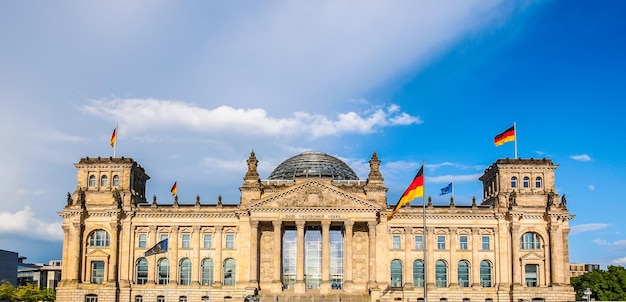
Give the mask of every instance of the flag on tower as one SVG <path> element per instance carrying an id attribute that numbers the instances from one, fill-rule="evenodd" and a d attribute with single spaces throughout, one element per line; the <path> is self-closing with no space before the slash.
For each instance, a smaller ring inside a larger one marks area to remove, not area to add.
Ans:
<path id="1" fill-rule="evenodd" d="M 110 146 L 113 147 L 115 146 L 117 138 L 117 133 L 116 135 L 117 130 L 117 126 L 116 126 L 113 131 L 110 141 Z"/>
<path id="2" fill-rule="evenodd" d="M 177 191 L 177 182 L 175 182 L 172 187 L 171 190 L 172 197 L 173 196 L 175 196 Z"/>
<path id="3" fill-rule="evenodd" d="M 418 172 L 409 186 L 405 191 L 391 213 L 387 215 L 387 219 L 388 218 L 394 215 L 404 205 L 411 202 L 413 199 L 424 196 L 424 179 L 423 170 L 424 166 L 423 165 Z"/>
<path id="4" fill-rule="evenodd" d="M 494 142 L 496 146 L 500 146 L 507 142 L 510 142 L 515 141 L 516 137 L 515 136 L 515 125 L 509 128 L 503 132 L 495 136 L 494 141 Z"/>

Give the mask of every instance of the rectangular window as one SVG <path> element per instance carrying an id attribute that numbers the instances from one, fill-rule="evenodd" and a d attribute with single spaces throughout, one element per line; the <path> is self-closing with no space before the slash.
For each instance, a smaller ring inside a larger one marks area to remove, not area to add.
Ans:
<path id="1" fill-rule="evenodd" d="M 135 296 L 135 302 L 143 302 L 143 300 L 142 296 L 138 295 L 139 296 Z"/>
<path id="2" fill-rule="evenodd" d="M 401 246 L 401 240 L 400 236 L 398 236 L 394 235 L 392 238 L 392 248 L 395 250 L 400 250 Z"/>
<path id="3" fill-rule="evenodd" d="M 157 302 L 165 302 L 165 297 L 163 296 L 157 296 Z"/>
<path id="4" fill-rule="evenodd" d="M 419 235 L 421 236 L 415 236 L 415 249 L 418 250 L 422 250 L 423 248 L 423 236 Z"/>
<path id="5" fill-rule="evenodd" d="M 488 236 L 482 236 L 482 250 L 490 250 L 490 237 Z"/>
<path id="6" fill-rule="evenodd" d="M 538 287 L 538 265 L 534 264 L 526 264 L 525 267 L 525 276 L 526 286 L 529 287 Z"/>
<path id="7" fill-rule="evenodd" d="M 91 262 L 91 283 L 102 284 L 104 280 L 104 269 L 105 265 L 103 261 L 95 261 Z"/>
<path id="8" fill-rule="evenodd" d="M 85 302 L 96 302 L 98 301 L 98 297 L 97 295 L 89 294 L 91 295 L 86 295 L 85 298 Z"/>
<path id="9" fill-rule="evenodd" d="M 226 249 L 234 249 L 234 235 L 232 234 L 227 234 L 226 237 Z"/>
<path id="10" fill-rule="evenodd" d="M 203 246 L 205 248 L 211 248 L 212 244 L 212 235 L 210 234 L 206 234 L 204 235 Z"/>
<path id="11" fill-rule="evenodd" d="M 143 233 L 138 235 L 138 247 L 141 248 L 146 248 L 147 236 L 148 235 Z"/>
<path id="12" fill-rule="evenodd" d="M 182 235 L 182 243 L 181 241 L 182 246 L 180 247 L 185 248 L 190 248 L 190 234 L 185 233 L 185 234 Z"/>
<path id="13" fill-rule="evenodd" d="M 445 236 L 437 236 L 437 248 L 440 250 L 444 250 L 446 249 L 445 242 Z"/>
<path id="14" fill-rule="evenodd" d="M 160 241 L 162 241 L 166 239 L 168 239 L 168 234 L 164 233 L 160 234 Z"/>
<path id="15" fill-rule="evenodd" d="M 459 241 L 460 239 L 460 249 L 463 250 L 467 250 L 468 248 L 468 237 L 466 236 L 460 236 Z"/>

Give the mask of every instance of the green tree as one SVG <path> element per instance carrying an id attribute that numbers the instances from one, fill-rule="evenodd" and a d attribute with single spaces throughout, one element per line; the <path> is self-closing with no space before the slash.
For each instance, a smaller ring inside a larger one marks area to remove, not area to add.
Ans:
<path id="1" fill-rule="evenodd" d="M 55 291 L 49 288 L 43 288 L 45 289 L 41 289 L 39 293 L 38 301 L 45 301 L 54 302 L 56 299 L 56 295 Z"/>
<path id="2" fill-rule="evenodd" d="M 621 266 L 608 266 L 607 270 L 597 270 L 578 276 L 571 278 L 571 282 L 576 292 L 576 299 L 583 299 L 583 293 L 588 287 L 592 293 L 591 298 L 600 301 L 622 301 L 626 300 L 626 269 Z"/>
<path id="3" fill-rule="evenodd" d="M 0 300 L 13 300 L 13 297 L 16 290 L 14 286 L 9 282 L 7 280 L 3 280 L 1 284 L 0 285 Z"/>
<path id="4" fill-rule="evenodd" d="M 16 301 L 32 302 L 36 302 L 39 300 L 39 296 L 40 290 L 37 285 L 31 284 L 27 284 L 18 287 L 15 292 L 13 298 Z"/>

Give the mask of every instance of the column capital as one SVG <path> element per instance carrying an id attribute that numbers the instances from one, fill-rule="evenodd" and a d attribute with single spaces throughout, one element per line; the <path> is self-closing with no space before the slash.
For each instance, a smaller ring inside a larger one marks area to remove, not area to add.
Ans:
<path id="1" fill-rule="evenodd" d="M 322 221 L 321 223 L 322 227 L 324 230 L 328 230 L 330 228 L 331 222 L 329 221 Z"/>
<path id="2" fill-rule="evenodd" d="M 279 229 L 282 225 L 282 221 L 278 220 L 274 220 L 276 221 L 272 221 L 272 222 L 274 229 Z"/>
<path id="3" fill-rule="evenodd" d="M 479 234 L 480 232 L 480 228 L 478 227 L 472 227 L 471 229 L 473 234 Z"/>
<path id="4" fill-rule="evenodd" d="M 216 226 L 214 227 L 215 233 L 221 233 L 223 230 L 223 226 L 219 225 L 220 226 Z"/>
<path id="5" fill-rule="evenodd" d="M 344 221 L 344 227 L 347 229 L 352 229 L 354 225 L 354 221 L 350 220 L 346 220 L 348 221 Z"/>
<path id="6" fill-rule="evenodd" d="M 306 221 L 299 220 L 295 222 L 297 229 L 303 229 L 305 227 L 306 223 Z"/>
<path id="7" fill-rule="evenodd" d="M 375 227 L 379 224 L 375 221 L 368 221 L 367 224 L 369 229 L 375 229 Z"/>
<path id="8" fill-rule="evenodd" d="M 251 220 L 250 223 L 251 228 L 256 229 L 257 229 L 259 225 L 259 221 L 257 220 Z"/>
<path id="9" fill-rule="evenodd" d="M 405 226 L 404 228 L 405 234 L 411 234 L 413 229 L 413 227 L 409 226 Z"/>

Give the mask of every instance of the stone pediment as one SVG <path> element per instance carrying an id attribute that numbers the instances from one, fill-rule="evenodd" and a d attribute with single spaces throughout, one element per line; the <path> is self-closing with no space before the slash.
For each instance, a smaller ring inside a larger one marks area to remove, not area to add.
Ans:
<path id="1" fill-rule="evenodd" d="M 296 209 L 300 208 L 322 208 L 345 209 L 378 209 L 381 207 L 372 202 L 354 196 L 334 187 L 313 181 L 311 181 L 298 186 L 290 187 L 283 192 L 274 195 L 265 199 L 262 199 L 250 205 L 249 209 L 260 210 L 266 208 L 270 209 L 281 208 L 292 208 Z"/>
<path id="2" fill-rule="evenodd" d="M 100 249 L 95 249 L 95 250 L 88 252 L 87 255 L 90 258 L 104 258 L 108 259 L 109 255 L 109 254 L 104 251 Z"/>
<path id="3" fill-rule="evenodd" d="M 525 261 L 542 261 L 545 259 L 544 256 L 539 253 L 534 252 L 530 252 L 520 257 L 520 260 Z"/>

